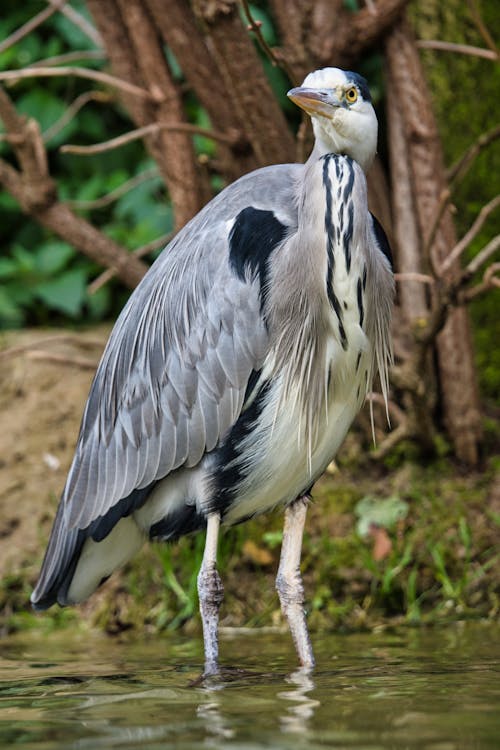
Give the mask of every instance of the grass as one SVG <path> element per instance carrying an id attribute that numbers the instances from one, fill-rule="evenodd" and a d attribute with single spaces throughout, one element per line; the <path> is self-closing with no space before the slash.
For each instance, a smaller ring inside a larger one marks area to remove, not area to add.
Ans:
<path id="1" fill-rule="evenodd" d="M 396 468 L 368 472 L 350 467 L 322 479 L 315 490 L 304 538 L 302 564 L 311 629 L 370 629 L 389 622 L 432 623 L 471 617 L 497 617 L 500 609 L 500 550 L 499 546 L 500 502 L 494 491 L 496 463 L 493 458 L 482 472 L 463 473 L 447 458 L 428 466 L 405 463 Z M 116 576 L 82 609 L 52 610 L 42 618 L 33 616 L 26 607 L 30 587 L 22 571 L 0 583 L 0 606 L 3 628 L 7 631 L 36 627 L 59 628 L 85 621 L 111 633 L 127 631 L 154 632 L 181 628 L 186 632 L 199 631 L 196 579 L 203 552 L 204 536 L 200 534 L 171 545 L 150 545 L 131 563 L 121 576 Z M 223 532 L 220 543 L 219 566 L 226 590 L 221 616 L 224 625 L 270 625 L 282 622 L 278 601 L 274 591 L 274 578 L 279 560 L 282 514 L 273 513 Z M 385 554 L 377 559 L 372 537 L 365 530 L 372 528 L 373 517 L 387 540 Z"/>

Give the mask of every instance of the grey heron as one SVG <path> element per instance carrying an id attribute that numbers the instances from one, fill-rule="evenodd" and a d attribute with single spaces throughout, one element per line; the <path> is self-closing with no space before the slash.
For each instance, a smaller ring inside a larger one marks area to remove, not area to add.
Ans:
<path id="1" fill-rule="evenodd" d="M 377 121 L 366 80 L 356 73 L 327 67 L 309 74 L 301 87 L 289 90 L 288 97 L 311 116 L 316 143 L 307 163 L 270 166 L 254 171 L 227 187 L 177 234 L 132 294 L 113 329 L 91 387 L 74 456 L 31 603 L 38 609 L 81 602 L 140 549 L 146 539 L 169 540 L 206 528 L 206 542 L 198 583 L 205 652 L 205 673 L 218 670 L 218 615 L 224 589 L 216 565 L 219 524 L 233 525 L 279 505 L 285 509 L 283 541 L 276 586 L 302 666 L 313 667 L 314 660 L 306 622 L 299 563 L 309 490 L 333 459 L 378 372 L 383 392 L 387 397 L 393 279 L 389 246 L 382 228 L 368 210 L 365 173 L 376 153 Z"/>

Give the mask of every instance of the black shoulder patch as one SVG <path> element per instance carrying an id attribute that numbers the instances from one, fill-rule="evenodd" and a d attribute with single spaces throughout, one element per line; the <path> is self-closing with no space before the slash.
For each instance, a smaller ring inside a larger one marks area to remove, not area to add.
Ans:
<path id="1" fill-rule="evenodd" d="M 370 102 L 372 101 L 370 91 L 366 79 L 358 73 L 350 71 L 345 71 L 347 78 L 355 84 L 358 88 L 364 100 Z"/>
<path id="2" fill-rule="evenodd" d="M 269 256 L 279 243 L 283 241 L 288 228 L 278 220 L 272 211 L 262 210 L 249 206 L 241 211 L 237 216 L 229 236 L 229 260 L 231 268 L 242 281 L 246 280 L 246 273 L 249 269 L 253 278 L 259 277 L 262 309 L 265 299 Z"/>
<path id="3" fill-rule="evenodd" d="M 393 258 L 392 253 L 387 236 L 382 226 L 375 216 L 370 212 L 372 219 L 373 228 L 376 240 L 381 251 L 386 257 L 389 261 L 391 268 L 393 268 Z"/>

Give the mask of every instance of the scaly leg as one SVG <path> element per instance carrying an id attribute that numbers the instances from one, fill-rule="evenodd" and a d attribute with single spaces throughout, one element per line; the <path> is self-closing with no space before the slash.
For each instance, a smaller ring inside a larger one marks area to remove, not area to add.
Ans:
<path id="1" fill-rule="evenodd" d="M 287 618 L 292 636 L 301 665 L 311 669 L 314 665 L 314 658 L 306 622 L 304 607 L 304 592 L 300 569 L 300 559 L 303 533 L 307 509 L 308 497 L 300 497 L 286 508 L 281 555 L 276 584 L 282 611 Z"/>
<path id="2" fill-rule="evenodd" d="M 199 600 L 203 629 L 205 657 L 205 675 L 218 673 L 218 615 L 223 596 L 223 585 L 216 567 L 217 545 L 220 522 L 220 516 L 218 512 L 208 515 L 205 548 L 202 563 L 197 579 Z"/>

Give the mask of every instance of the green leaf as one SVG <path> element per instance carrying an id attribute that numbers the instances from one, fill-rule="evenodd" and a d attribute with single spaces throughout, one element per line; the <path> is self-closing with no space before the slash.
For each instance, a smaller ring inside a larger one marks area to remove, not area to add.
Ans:
<path id="1" fill-rule="evenodd" d="M 66 104 L 51 92 L 42 88 L 34 88 L 19 99 L 17 105 L 18 110 L 23 114 L 35 118 L 38 122 L 42 132 L 58 120 L 66 109 Z"/>
<path id="2" fill-rule="evenodd" d="M 13 259 L 9 258 L 0 258 L 0 279 L 8 279 L 13 277 L 17 271 L 18 267 L 16 263 Z"/>
<path id="3" fill-rule="evenodd" d="M 36 262 L 37 270 L 44 275 L 53 275 L 62 270 L 75 253 L 74 249 L 68 243 L 57 241 L 50 241 L 43 244 L 38 250 L 36 254 Z"/>
<path id="4" fill-rule="evenodd" d="M 18 273 L 29 273 L 34 271 L 35 267 L 35 259 L 33 255 L 20 245 L 15 245 L 12 249 L 11 253 L 18 266 Z"/>
<path id="5" fill-rule="evenodd" d="M 359 519 L 357 525 L 357 531 L 359 535 L 363 537 L 367 535 L 372 524 L 381 527 L 388 529 L 392 527 L 401 519 L 406 517 L 409 509 L 408 503 L 402 500 L 397 496 L 392 496 L 385 499 L 381 499 L 370 496 L 364 496 L 357 504 L 355 508 L 355 512 Z"/>
<path id="6" fill-rule="evenodd" d="M 84 270 L 80 269 L 76 269 L 68 272 L 60 276 L 55 280 L 46 282 L 38 285 L 35 291 L 37 296 L 50 308 L 64 313 L 74 317 L 80 313 L 86 296 L 86 274 Z"/>
<path id="7" fill-rule="evenodd" d="M 111 304 L 111 292 L 108 284 L 93 294 L 89 295 L 86 301 L 90 317 L 95 320 L 100 320 L 104 318 L 109 311 Z"/>
<path id="8" fill-rule="evenodd" d="M 22 309 L 10 298 L 6 289 L 0 287 L 0 329 L 12 328 L 20 326 L 23 322 L 24 316 Z"/>

